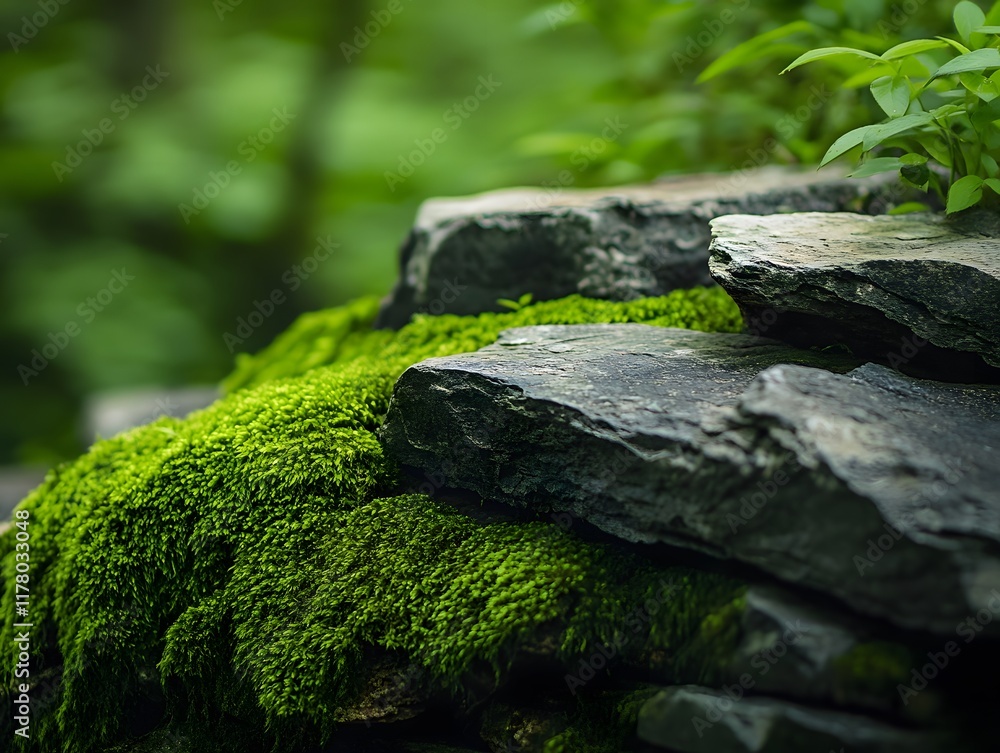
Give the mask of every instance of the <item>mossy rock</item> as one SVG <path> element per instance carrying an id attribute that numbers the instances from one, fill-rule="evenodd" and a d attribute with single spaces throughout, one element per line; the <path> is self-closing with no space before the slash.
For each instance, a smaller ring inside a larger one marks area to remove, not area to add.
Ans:
<path id="1" fill-rule="evenodd" d="M 631 322 L 735 331 L 741 322 L 734 304 L 718 289 L 679 292 L 663 298 L 619 304 L 574 298 L 534 305 L 505 315 L 420 317 L 397 333 L 369 329 L 376 302 L 368 300 L 304 317 L 258 357 L 243 357 L 226 384 L 231 394 L 184 420 L 166 417 L 95 445 L 84 457 L 58 468 L 18 507 L 30 527 L 32 678 L 55 672 L 51 703 L 32 718 L 30 743 L 13 736 L 11 715 L 4 715 L 0 732 L 22 749 L 86 752 L 123 744 L 128 751 L 165 751 L 190 739 L 209 740 L 211 728 L 225 718 L 262 749 L 301 750 L 333 741 L 338 713 L 359 699 L 373 652 L 407 658 L 436 690 L 465 703 L 467 677 L 487 675 L 498 686 L 522 649 L 540 629 L 555 637 L 553 660 L 569 666 L 599 643 L 619 640 L 628 612 L 669 581 L 677 596 L 629 641 L 620 661 L 639 661 L 652 650 L 685 656 L 686 673 L 710 674 L 719 646 L 699 657 L 689 651 L 705 619 L 738 599 L 744 587 L 725 578 L 681 568 L 660 568 L 617 549 L 579 541 L 549 522 L 479 523 L 428 497 L 399 493 L 398 474 L 374 435 L 386 411 L 393 383 L 404 368 L 423 358 L 471 350 L 492 342 L 503 328 L 542 323 Z M 17 527 L 0 536 L 3 582 L 0 676 L 9 708 L 13 693 Z"/>

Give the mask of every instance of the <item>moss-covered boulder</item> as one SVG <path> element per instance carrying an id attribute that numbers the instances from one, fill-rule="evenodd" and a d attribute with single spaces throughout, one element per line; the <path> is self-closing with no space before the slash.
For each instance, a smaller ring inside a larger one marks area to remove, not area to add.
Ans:
<path id="1" fill-rule="evenodd" d="M 467 351 L 489 344 L 506 327 L 548 323 L 630 322 L 731 331 L 740 326 L 737 309 L 721 290 L 695 290 L 623 304 L 571 299 L 530 306 L 513 313 L 419 318 L 397 333 L 372 331 L 373 299 L 303 318 L 261 356 L 243 359 L 227 382 L 228 396 L 184 420 L 164 418 L 98 444 L 78 460 L 55 469 L 19 507 L 15 526 L 0 537 L 3 579 L 0 678 L 8 709 L 24 683 L 32 700 L 26 728 L 4 714 L 0 734 L 18 749 L 77 752 L 108 750 L 306 750 L 335 743 L 385 663 L 416 668 L 426 699 L 450 698 L 459 716 L 477 715 L 482 699 L 504 687 L 524 655 L 543 655 L 570 709 L 601 683 L 571 689 L 563 677 L 598 646 L 617 646 L 616 663 L 640 671 L 652 650 L 665 655 L 675 681 L 708 681 L 717 669 L 719 646 L 698 641 L 703 622 L 731 614 L 744 586 L 727 578 L 686 568 L 657 566 L 610 545 L 587 544 L 547 521 L 474 521 L 425 496 L 405 494 L 376 437 L 395 379 L 406 367 L 423 358 Z M 13 639 L 29 622 L 28 677 L 15 677 L 21 645 Z M 31 589 L 24 615 L 17 617 L 18 585 Z M 636 620 L 636 609 L 666 593 L 670 598 Z M 20 563 L 29 560 L 28 577 L 18 581 Z"/>

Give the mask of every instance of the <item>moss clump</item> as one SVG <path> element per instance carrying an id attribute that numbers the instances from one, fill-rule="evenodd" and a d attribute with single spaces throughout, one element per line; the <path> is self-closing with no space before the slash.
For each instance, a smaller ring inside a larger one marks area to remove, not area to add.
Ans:
<path id="1" fill-rule="evenodd" d="M 290 748 L 330 738 L 335 710 L 357 693 L 368 650 L 403 652 L 441 685 L 458 693 L 468 672 L 502 673 L 521 642 L 542 625 L 556 630 L 560 657 L 573 657 L 625 629 L 625 615 L 669 580 L 681 594 L 647 626 L 660 648 L 682 652 L 706 614 L 736 598 L 741 587 L 716 576 L 646 567 L 639 560 L 572 539 L 550 524 L 475 524 L 423 496 L 395 496 L 396 469 L 386 459 L 374 434 L 385 412 L 394 380 L 405 367 L 426 357 L 479 348 L 507 327 L 538 323 L 629 321 L 733 330 L 739 321 L 735 308 L 719 291 L 692 291 L 618 305 L 575 298 L 531 306 L 514 313 L 419 318 L 397 333 L 367 331 L 371 301 L 303 318 L 258 358 L 243 359 L 228 384 L 234 393 L 185 420 L 165 418 L 97 444 L 79 460 L 54 470 L 19 507 L 30 513 L 32 677 L 61 672 L 50 706 L 32 720 L 32 743 L 37 750 L 91 751 L 127 736 L 125 720 L 143 712 L 159 719 L 164 709 L 149 711 L 149 698 L 162 694 L 174 725 L 232 717 L 252 726 L 252 734 Z M 0 677 L 8 702 L 14 683 L 14 528 L 0 537 L 4 584 L 0 638 Z M 4 715 L 0 732 L 11 738 L 11 715 Z"/>

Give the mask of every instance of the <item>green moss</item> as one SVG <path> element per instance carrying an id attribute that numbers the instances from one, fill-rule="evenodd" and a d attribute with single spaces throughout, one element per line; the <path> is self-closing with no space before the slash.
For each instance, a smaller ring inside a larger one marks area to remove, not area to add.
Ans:
<path id="1" fill-rule="evenodd" d="M 879 699 L 896 697 L 895 690 L 898 684 L 908 682 L 910 672 L 916 660 L 911 650 L 895 643 L 876 641 L 858 645 L 834 661 L 834 694 L 840 700 L 848 702 L 862 698 L 874 698 Z"/>
<path id="2" fill-rule="evenodd" d="M 617 303 L 574 296 L 528 305 L 515 312 L 482 314 L 477 317 L 418 315 L 398 333 L 385 330 L 368 330 L 364 328 L 374 317 L 378 301 L 373 298 L 362 299 L 346 307 L 304 315 L 262 352 L 253 356 L 242 354 L 238 357 L 236 369 L 224 382 L 224 388 L 230 392 L 277 378 L 300 375 L 313 368 L 372 356 L 400 372 L 413 363 L 427 358 L 477 350 L 494 341 L 502 330 L 515 327 L 548 324 L 617 323 L 643 323 L 658 326 L 725 332 L 740 332 L 743 325 L 737 306 L 721 287 L 674 291 L 667 296 Z"/>
<path id="3" fill-rule="evenodd" d="M 629 744 L 634 735 L 639 712 L 642 705 L 658 691 L 658 687 L 649 686 L 634 690 L 604 693 L 595 698 L 571 715 L 563 730 L 544 741 L 541 747 L 542 753 L 618 753 L 629 748 Z"/>
<path id="4" fill-rule="evenodd" d="M 652 635 L 658 649 L 683 653 L 705 616 L 734 599 L 741 587 L 724 579 L 677 569 L 656 569 L 614 551 L 580 542 L 547 523 L 479 525 L 422 496 L 395 496 L 396 471 L 374 437 L 398 373 L 417 359 L 481 347 L 507 327 L 544 322 L 629 321 L 735 330 L 739 315 L 722 293 L 702 290 L 624 304 L 569 299 L 481 317 L 421 317 L 397 333 L 365 330 L 374 310 L 371 300 L 303 318 L 257 358 L 244 358 L 227 384 L 234 393 L 185 420 L 165 418 L 95 445 L 85 456 L 53 471 L 19 508 L 30 513 L 32 674 L 62 670 L 52 704 L 32 720 L 34 749 L 87 752 L 123 738 L 123 718 L 151 687 L 163 689 L 175 725 L 232 715 L 288 749 L 330 737 L 334 710 L 356 695 L 370 647 L 405 653 L 443 687 L 460 693 L 464 674 L 485 668 L 500 676 L 521 643 L 542 625 L 557 630 L 559 655 L 567 661 L 619 636 L 631 611 L 669 581 L 678 587 L 671 609 L 661 610 L 622 654 L 640 656 Z M 4 584 L 0 638 L 0 674 L 7 696 L 14 684 L 14 528 L 0 537 Z M 3 715 L 0 731 L 11 740 L 10 715 Z"/>

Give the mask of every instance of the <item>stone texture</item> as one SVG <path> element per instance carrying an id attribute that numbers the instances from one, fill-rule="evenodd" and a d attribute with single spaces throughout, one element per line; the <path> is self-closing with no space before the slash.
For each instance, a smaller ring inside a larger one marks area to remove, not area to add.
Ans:
<path id="1" fill-rule="evenodd" d="M 638 735 L 641 740 L 680 753 L 774 753 L 846 751 L 853 753 L 897 753 L 901 751 L 942 751 L 949 749 L 945 742 L 926 733 L 904 730 L 863 716 L 810 708 L 771 698 L 744 697 L 733 700 L 724 693 L 695 686 L 675 686 L 662 691 L 645 704 L 639 714 Z"/>
<path id="2" fill-rule="evenodd" d="M 710 267 L 713 277 L 733 296 L 756 331 L 799 345 L 845 344 L 861 357 L 922 375 L 953 381 L 999 381 L 1000 371 L 987 367 L 1000 367 L 1000 240 L 993 225 L 973 218 L 952 224 L 937 215 L 867 217 L 848 213 L 804 213 L 766 217 L 745 215 L 722 217 L 712 221 L 713 234 Z"/>
<path id="3" fill-rule="evenodd" d="M 543 511 L 569 512 L 628 542 L 661 542 L 743 562 L 783 579 L 837 597 L 859 611 L 905 626 L 954 636 L 957 623 L 982 610 L 1000 611 L 1000 389 L 922 382 L 871 364 L 841 375 L 855 363 L 830 353 L 799 350 L 760 338 L 626 325 L 528 327 L 505 332 L 497 343 L 475 353 L 429 360 L 410 368 L 398 381 L 381 437 L 391 456 L 440 480 L 439 487 L 470 490 L 487 498 Z M 985 633 L 1000 634 L 1000 618 L 983 625 Z"/>
<path id="4" fill-rule="evenodd" d="M 684 176 L 644 185 L 592 190 L 510 188 L 464 198 L 432 199 L 422 205 L 414 226 L 401 251 L 399 280 L 380 311 L 377 326 L 399 328 L 416 312 L 471 314 L 501 309 L 495 301 L 531 293 L 536 301 L 576 294 L 612 300 L 628 300 L 711 283 L 707 267 L 710 218 L 732 213 L 765 214 L 774 212 L 863 210 L 871 205 L 882 211 L 893 196 L 884 177 L 859 182 L 830 171 L 763 168 L 748 176 L 739 173 Z"/>
<path id="5" fill-rule="evenodd" d="M 724 681 L 726 685 L 740 684 L 747 692 L 768 694 L 856 708 L 865 707 L 888 712 L 897 712 L 898 698 L 895 685 L 909 680 L 909 670 L 920 663 L 915 653 L 903 646 L 876 639 L 861 622 L 846 615 L 813 605 L 780 588 L 757 584 L 748 589 L 740 625 L 741 640 Z"/>

